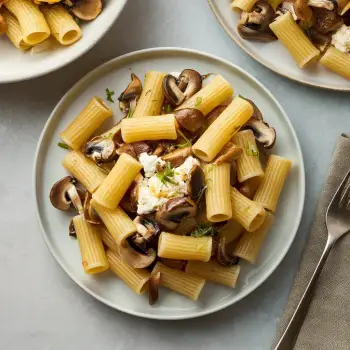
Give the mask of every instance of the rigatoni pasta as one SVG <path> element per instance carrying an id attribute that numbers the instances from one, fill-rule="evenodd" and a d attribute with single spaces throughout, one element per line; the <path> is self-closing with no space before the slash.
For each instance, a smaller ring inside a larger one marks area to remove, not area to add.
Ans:
<path id="1" fill-rule="evenodd" d="M 198 276 L 212 282 L 224 285 L 233 288 L 235 287 L 237 282 L 240 271 L 240 266 L 236 265 L 229 267 L 224 267 L 214 260 L 211 260 L 207 262 L 195 261 L 189 261 L 186 266 L 185 272 L 195 276 Z"/>
<path id="2" fill-rule="evenodd" d="M 348 79 L 350 79 L 350 55 L 339 50 L 333 47 L 331 47 L 327 49 L 327 50 L 321 58 L 320 63 L 329 69 Z"/>
<path id="3" fill-rule="evenodd" d="M 161 276 L 161 286 L 168 288 L 178 293 L 182 294 L 191 299 L 195 301 L 197 300 L 205 284 L 205 280 L 203 278 L 191 275 L 179 270 L 170 268 L 158 261 L 152 271 L 152 275 L 153 274 L 160 272 Z"/>
<path id="4" fill-rule="evenodd" d="M 207 162 L 211 162 L 224 146 L 234 135 L 250 118 L 253 114 L 253 107 L 249 102 L 242 98 L 237 96 L 231 103 L 222 113 L 208 128 L 193 146 L 193 151 L 196 156 Z"/>
<path id="5" fill-rule="evenodd" d="M 231 8 L 234 10 L 239 9 L 243 11 L 250 12 L 253 8 L 257 0 L 234 0 L 231 4 Z"/>
<path id="6" fill-rule="evenodd" d="M 101 98 L 94 96 L 88 103 L 80 113 L 68 126 L 60 135 L 62 140 L 71 148 L 75 150 L 80 149 L 89 138 L 95 130 L 99 128 L 102 123 L 108 118 L 112 116 L 112 111 L 106 106 Z"/>
<path id="7" fill-rule="evenodd" d="M 95 226 L 91 224 L 86 221 L 83 215 L 78 215 L 73 218 L 73 222 L 79 244 L 80 249 L 82 258 L 82 263 L 84 270 L 87 274 L 93 274 L 100 273 L 108 269 L 109 265 L 102 242 L 99 227 Z"/>
<path id="8" fill-rule="evenodd" d="M 124 152 L 119 158 L 117 162 L 112 169 L 106 178 L 97 190 L 92 196 L 95 201 L 101 205 L 107 208 L 112 209 L 116 209 L 126 192 L 142 168 L 142 164 L 129 155 Z"/>
<path id="9" fill-rule="evenodd" d="M 292 166 L 292 162 L 288 159 L 275 155 L 271 155 L 268 160 L 268 162 L 265 171 L 265 175 L 261 181 L 259 186 L 255 194 L 254 199 L 255 202 L 261 204 L 265 208 L 273 212 L 276 210 L 277 205 L 279 198 L 281 192 L 286 178 Z"/>

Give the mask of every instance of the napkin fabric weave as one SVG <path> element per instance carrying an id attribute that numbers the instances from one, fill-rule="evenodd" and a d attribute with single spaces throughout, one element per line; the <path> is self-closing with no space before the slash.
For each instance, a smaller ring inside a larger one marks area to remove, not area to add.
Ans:
<path id="1" fill-rule="evenodd" d="M 314 296 L 307 315 L 294 348 L 296 350 L 350 350 L 350 233 L 338 241 L 334 246 L 326 262 L 317 285 Z M 320 258 L 327 240 L 327 231 L 325 221 L 326 210 L 337 189 L 350 167 L 350 137 L 343 133 L 338 142 L 334 154 L 331 167 L 317 209 L 313 226 L 302 259 L 299 270 L 295 278 L 293 287 L 289 296 L 285 312 L 278 328 L 275 345 L 284 331 L 300 300 Z"/>

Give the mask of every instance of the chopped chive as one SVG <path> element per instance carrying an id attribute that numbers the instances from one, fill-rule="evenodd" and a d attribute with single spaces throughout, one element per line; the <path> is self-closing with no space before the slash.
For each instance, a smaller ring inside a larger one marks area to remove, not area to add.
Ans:
<path id="1" fill-rule="evenodd" d="M 68 145 L 62 142 L 58 142 L 58 146 L 61 148 L 69 150 L 70 148 Z"/>

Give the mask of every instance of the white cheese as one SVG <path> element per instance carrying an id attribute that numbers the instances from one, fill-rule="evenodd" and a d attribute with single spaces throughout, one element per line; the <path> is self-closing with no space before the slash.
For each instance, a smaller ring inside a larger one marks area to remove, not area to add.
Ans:
<path id="1" fill-rule="evenodd" d="M 156 171 L 156 168 L 157 164 L 161 165 L 165 165 L 165 161 L 155 155 L 149 155 L 145 152 L 140 154 L 139 159 L 140 162 L 143 166 L 144 171 L 146 177 L 150 177 L 154 175 Z"/>
<path id="2" fill-rule="evenodd" d="M 337 49 L 345 53 L 350 53 L 350 27 L 346 26 L 347 25 L 342 25 L 335 34 L 332 35 L 332 45 Z"/>
<path id="3" fill-rule="evenodd" d="M 147 177 L 141 182 L 138 195 L 138 208 L 137 213 L 140 215 L 147 214 L 158 209 L 170 199 L 177 197 L 181 197 L 188 194 L 187 180 L 194 165 L 200 165 L 199 161 L 192 157 L 188 157 L 182 165 L 174 169 L 174 175 L 171 179 L 173 183 L 168 182 L 162 183 L 162 182 L 155 172 L 156 167 L 153 175 L 147 179 Z M 154 161 L 156 165 L 158 160 Z M 141 162 L 141 155 L 140 158 L 140 163 Z M 151 156 L 154 157 L 159 158 L 155 156 Z"/>

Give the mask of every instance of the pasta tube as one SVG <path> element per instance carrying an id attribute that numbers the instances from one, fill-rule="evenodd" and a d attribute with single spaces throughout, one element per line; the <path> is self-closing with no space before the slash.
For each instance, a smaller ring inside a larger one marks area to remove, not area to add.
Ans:
<path id="1" fill-rule="evenodd" d="M 161 140 L 166 139 L 173 140 L 177 139 L 177 135 L 176 128 L 175 118 L 173 114 L 166 114 L 168 115 L 155 116 L 151 116 L 143 117 L 141 122 L 137 119 L 131 118 L 123 119 L 121 123 L 121 127 L 122 137 L 125 142 L 129 143 L 146 140 Z"/>
<path id="2" fill-rule="evenodd" d="M 299 26 L 294 20 L 291 13 L 288 12 L 276 18 L 276 20 L 270 24 L 270 28 L 292 56 L 293 58 L 300 68 L 303 68 L 319 56 L 320 52 L 312 43 L 308 38 L 303 31 Z"/>
<path id="3" fill-rule="evenodd" d="M 164 95 L 162 87 L 163 81 L 166 74 L 162 72 L 152 71 L 148 71 L 145 76 L 145 80 L 143 89 L 140 98 L 137 103 L 137 105 L 132 115 L 133 118 L 141 117 L 146 116 L 151 116 L 160 115 L 162 108 L 164 100 Z"/>
<path id="4" fill-rule="evenodd" d="M 251 232 L 256 230 L 262 225 L 264 221 L 266 216 L 266 212 L 261 204 L 255 202 L 247 198 L 243 195 L 235 188 L 231 187 L 231 196 L 232 214 L 232 218 L 244 227 L 247 231 Z"/>
<path id="5" fill-rule="evenodd" d="M 207 219 L 212 222 L 217 222 L 229 220 L 232 216 L 232 210 L 230 198 L 230 174 L 231 164 L 227 163 L 223 163 L 219 165 L 209 164 L 203 166 L 205 177 L 205 181 L 207 188 L 205 193 L 206 201 L 206 207 Z"/>
<path id="6" fill-rule="evenodd" d="M 224 285 L 233 288 L 235 287 L 239 274 L 240 270 L 240 266 L 238 265 L 227 267 L 221 265 L 213 259 L 208 262 L 193 261 L 189 261 L 186 266 L 185 272 L 195 276 L 198 276 L 212 282 Z"/>
<path id="7" fill-rule="evenodd" d="M 259 156 L 259 152 L 258 148 L 256 144 L 254 133 L 250 130 L 239 131 L 233 138 L 232 141 L 239 146 L 243 148 L 243 151 L 241 155 L 237 160 L 237 174 L 239 182 L 243 182 L 251 178 L 263 176 L 264 172 L 260 162 Z"/>
<path id="8" fill-rule="evenodd" d="M 31 48 L 31 46 L 25 43 L 23 39 L 23 34 L 20 26 L 18 21 L 9 11 L 5 10 L 3 11 L 2 11 L 0 15 L 4 15 L 3 16 L 7 24 L 7 29 L 6 34 L 7 36 L 17 49 L 26 50 L 30 48 Z"/>
<path id="9" fill-rule="evenodd" d="M 61 45 L 69 45 L 74 43 L 80 39 L 82 35 L 82 32 L 80 28 L 73 18 L 69 13 L 62 5 L 56 5 L 51 7 L 41 7 L 42 11 L 52 34 Z"/>
<path id="10" fill-rule="evenodd" d="M 93 193 L 92 197 L 96 202 L 105 207 L 111 209 L 115 209 L 118 205 L 137 175 L 138 175 L 142 167 L 141 163 L 140 163 L 131 156 L 126 153 L 122 153 L 117 162 L 112 169 L 95 193 Z"/>
<path id="11" fill-rule="evenodd" d="M 273 212 L 275 212 L 278 200 L 284 184 L 286 178 L 292 166 L 292 162 L 289 160 L 276 155 L 271 155 L 268 160 L 265 171 L 265 175 L 261 181 L 256 192 L 254 197 L 254 201 L 260 204 L 265 208 Z"/>
<path id="12" fill-rule="evenodd" d="M 92 199 L 91 204 L 113 237 L 118 246 L 125 244 L 125 240 L 130 236 L 137 232 L 137 228 L 135 224 L 125 212 L 119 207 L 113 210 L 106 208 L 98 204 L 98 203 Z"/>
<path id="13" fill-rule="evenodd" d="M 102 242 L 103 242 L 105 246 L 112 250 L 116 252 L 119 252 L 119 248 L 116 241 L 111 233 L 102 225 L 99 226 L 101 226 L 100 229 Z"/>
<path id="14" fill-rule="evenodd" d="M 71 148 L 76 150 L 81 148 L 84 144 L 90 137 L 95 130 L 100 127 L 104 120 L 112 116 L 112 111 L 106 106 L 101 98 L 94 96 L 89 102 L 80 113 L 78 117 L 76 117 L 60 135 L 63 141 Z"/>
<path id="15" fill-rule="evenodd" d="M 47 39 L 50 35 L 50 30 L 48 25 L 42 13 L 37 6 L 30 0 L 9 0 L 4 5 L 17 19 L 20 25 L 23 36 L 23 40 L 26 44 L 31 45 L 35 45 Z"/>
<path id="16" fill-rule="evenodd" d="M 62 162 L 63 167 L 73 174 L 73 176 L 86 188 L 88 192 L 93 193 L 100 185 L 104 180 L 106 178 L 106 174 L 102 172 L 100 168 L 91 160 L 87 158 L 79 151 L 72 151 L 67 154 Z"/>
<path id="17" fill-rule="evenodd" d="M 231 4 L 232 11 L 233 10 L 241 10 L 247 12 L 251 12 L 257 0 L 234 0 Z"/>
<path id="18" fill-rule="evenodd" d="M 320 63 L 322 64 L 329 69 L 338 74 L 348 79 L 350 79 L 350 54 L 349 54 L 342 52 L 334 47 L 330 46 L 328 49 L 322 57 L 321 56 Z"/>
<path id="19" fill-rule="evenodd" d="M 139 294 L 143 294 L 146 290 L 148 286 L 148 282 L 150 277 L 150 273 L 145 269 L 135 269 L 130 266 L 126 262 L 122 261 L 118 252 L 109 249 L 106 254 L 109 262 L 109 267 L 112 272 L 118 277 L 124 281 L 135 293 Z"/>
<path id="20" fill-rule="evenodd" d="M 264 241 L 267 233 L 274 221 L 274 217 L 272 213 L 267 213 L 266 218 L 264 222 L 257 230 L 253 232 L 249 232 L 245 231 L 239 240 L 233 252 L 232 251 L 232 256 L 236 256 L 248 261 L 253 264 L 255 263 Z"/>
<path id="21" fill-rule="evenodd" d="M 94 274 L 102 272 L 108 269 L 109 265 L 102 242 L 99 227 L 91 224 L 86 221 L 83 215 L 78 215 L 73 218 L 73 222 L 77 237 L 81 253 L 82 259 L 82 263 L 84 270 L 87 274 Z"/>
<path id="22" fill-rule="evenodd" d="M 199 295 L 205 284 L 205 280 L 202 278 L 188 274 L 182 271 L 176 269 L 172 269 L 159 262 L 158 261 L 151 273 L 154 274 L 160 272 L 161 276 L 160 281 L 161 286 L 168 288 L 174 291 L 184 295 L 189 298 L 195 301 L 198 300 Z"/>
<path id="23" fill-rule="evenodd" d="M 211 110 L 212 110 L 223 102 L 231 97 L 233 93 L 233 89 L 230 83 L 225 80 L 221 75 L 216 75 L 212 80 L 199 91 L 176 109 L 195 108 L 201 111 L 205 117 Z"/>
<path id="24" fill-rule="evenodd" d="M 158 256 L 164 258 L 184 260 L 192 260 L 209 261 L 211 256 L 212 248 L 212 237 L 199 237 L 199 238 L 188 236 L 182 236 L 165 232 L 161 232 L 158 243 Z"/>
<path id="25" fill-rule="evenodd" d="M 243 98 L 235 97 L 231 103 L 221 114 L 208 128 L 197 141 L 192 148 L 195 155 L 206 162 L 212 161 L 220 151 L 241 127 L 248 121 L 253 114 L 253 108 L 251 104 Z"/>

